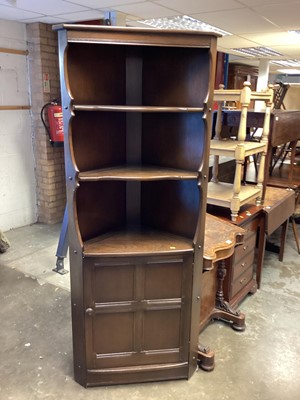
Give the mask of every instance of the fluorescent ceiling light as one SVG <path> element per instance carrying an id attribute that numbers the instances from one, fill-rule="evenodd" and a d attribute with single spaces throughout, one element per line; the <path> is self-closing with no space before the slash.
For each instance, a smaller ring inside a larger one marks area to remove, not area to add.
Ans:
<path id="1" fill-rule="evenodd" d="M 241 54 L 253 57 L 272 57 L 277 56 L 275 57 L 282 56 L 284 55 L 280 53 L 269 48 L 263 47 L 248 47 L 244 48 L 236 48 L 230 49 Z"/>
<path id="2" fill-rule="evenodd" d="M 295 35 L 300 35 L 300 30 L 289 30 L 288 33 Z"/>
<path id="3" fill-rule="evenodd" d="M 290 59 L 286 60 L 274 60 L 270 63 L 275 64 L 284 67 L 300 67 L 300 61 L 295 59 Z"/>
<path id="4" fill-rule="evenodd" d="M 187 30 L 206 31 L 218 33 L 223 36 L 227 35 L 231 35 L 231 33 L 225 31 L 196 19 L 190 17 L 185 15 L 181 16 L 177 16 L 175 17 L 141 20 L 137 22 L 145 24 L 154 28 L 181 30 Z"/>
<path id="5" fill-rule="evenodd" d="M 290 75 L 300 75 L 300 69 L 280 69 L 277 71 L 283 74 Z"/>

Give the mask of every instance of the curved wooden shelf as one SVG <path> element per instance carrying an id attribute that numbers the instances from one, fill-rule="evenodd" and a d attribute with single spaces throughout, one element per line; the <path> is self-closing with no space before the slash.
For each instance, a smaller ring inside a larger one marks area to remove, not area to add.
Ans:
<path id="1" fill-rule="evenodd" d="M 166 180 L 197 179 L 198 175 L 198 172 L 190 171 L 178 170 L 174 169 L 143 166 L 121 166 L 117 167 L 101 169 L 79 173 L 79 181 L 89 181 L 112 180 L 145 180 L 149 181 L 152 180 Z"/>
<path id="2" fill-rule="evenodd" d="M 184 113 L 189 112 L 195 113 L 204 111 L 204 108 L 200 107 L 174 107 L 168 106 L 170 107 L 156 106 L 144 106 L 122 105 L 75 105 L 74 103 L 73 108 L 74 111 L 89 111 L 112 112 L 140 112 L 144 113 L 149 112 L 160 112 L 164 113 L 169 112 L 180 113 L 180 112 Z"/>
<path id="3" fill-rule="evenodd" d="M 166 254 L 170 254 L 186 252 L 193 252 L 193 244 L 191 239 L 186 238 L 158 231 L 140 228 L 141 229 L 126 229 L 118 231 L 114 231 L 97 237 L 85 242 L 83 246 L 83 252 L 85 256 L 94 256 L 98 257 L 111 256 L 120 256 Z"/>

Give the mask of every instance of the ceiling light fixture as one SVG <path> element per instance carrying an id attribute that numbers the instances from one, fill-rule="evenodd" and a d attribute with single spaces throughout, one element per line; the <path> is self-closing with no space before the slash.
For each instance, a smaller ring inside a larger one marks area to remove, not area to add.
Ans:
<path id="1" fill-rule="evenodd" d="M 169 29 L 189 30 L 202 31 L 206 31 L 218 33 L 223 36 L 227 35 L 231 35 L 231 33 L 225 31 L 218 28 L 196 19 L 190 17 L 186 15 L 181 16 L 177 16 L 175 17 L 141 20 L 137 22 L 145 24 L 154 28 Z"/>
<path id="2" fill-rule="evenodd" d="M 280 53 L 269 48 L 263 47 L 249 47 L 245 48 L 236 48 L 230 49 L 241 54 L 253 57 L 277 57 L 282 56 L 284 55 Z"/>
<path id="3" fill-rule="evenodd" d="M 274 60 L 270 62 L 273 64 L 275 64 L 284 67 L 300 67 L 300 61 L 295 59 L 289 59 L 287 60 Z"/>
<path id="4" fill-rule="evenodd" d="M 283 74 L 290 75 L 300 75 L 300 69 L 279 69 L 278 72 Z"/>
<path id="5" fill-rule="evenodd" d="M 288 33 L 295 35 L 300 35 L 300 30 L 289 30 Z"/>

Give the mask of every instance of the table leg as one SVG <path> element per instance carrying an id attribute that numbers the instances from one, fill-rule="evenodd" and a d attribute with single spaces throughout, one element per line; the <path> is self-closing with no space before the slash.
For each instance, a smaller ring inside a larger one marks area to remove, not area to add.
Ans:
<path id="1" fill-rule="evenodd" d="M 256 277 L 257 287 L 259 290 L 261 283 L 261 276 L 262 270 L 265 251 L 266 241 L 267 235 L 265 231 L 265 217 L 261 217 L 259 225 L 259 232 L 258 249 L 257 253 L 256 272 Z"/>
<path id="2" fill-rule="evenodd" d="M 288 223 L 288 219 L 282 224 L 281 239 L 280 244 L 279 261 L 283 261 L 283 257 L 284 253 L 285 245 L 287 234 Z"/>
<path id="3" fill-rule="evenodd" d="M 218 282 L 218 289 L 216 295 L 216 299 L 215 308 L 212 313 L 212 318 L 224 320 L 231 323 L 231 325 L 234 330 L 243 331 L 245 330 L 245 315 L 238 310 L 235 309 L 224 299 L 223 284 L 226 272 L 225 260 L 221 260 L 218 264 L 217 274 Z"/>

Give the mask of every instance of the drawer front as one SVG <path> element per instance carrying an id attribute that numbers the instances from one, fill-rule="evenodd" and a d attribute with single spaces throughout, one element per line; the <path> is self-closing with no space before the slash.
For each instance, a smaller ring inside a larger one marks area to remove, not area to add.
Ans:
<path id="1" fill-rule="evenodd" d="M 256 218 L 255 219 L 246 223 L 241 225 L 242 228 L 246 230 L 247 230 L 247 232 L 245 236 L 245 241 L 251 234 L 251 232 L 257 232 L 257 229 L 259 225 L 259 220 L 260 219 Z"/>
<path id="2" fill-rule="evenodd" d="M 234 281 L 249 268 L 251 267 L 253 270 L 253 268 L 255 253 L 254 248 L 253 250 L 249 252 L 246 256 L 242 258 L 237 262 L 234 263 L 233 268 L 233 275 L 232 280 Z"/>
<path id="3" fill-rule="evenodd" d="M 241 275 L 235 280 L 234 281 L 232 285 L 232 297 L 233 297 L 249 283 L 253 277 L 253 269 L 251 265 L 242 275 Z"/>
<path id="4" fill-rule="evenodd" d="M 256 241 L 256 232 L 254 232 L 250 231 L 246 236 L 243 244 L 241 245 L 236 246 L 234 256 L 234 265 L 237 265 L 247 254 L 251 252 L 254 256 L 255 251 Z"/>

